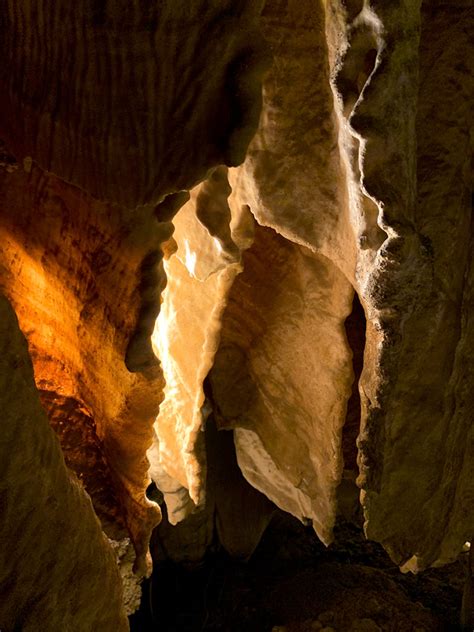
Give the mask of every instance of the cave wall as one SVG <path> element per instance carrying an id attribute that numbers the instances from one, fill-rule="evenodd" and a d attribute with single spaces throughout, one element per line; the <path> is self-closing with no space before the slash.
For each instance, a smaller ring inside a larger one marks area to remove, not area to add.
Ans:
<path id="1" fill-rule="evenodd" d="M 21 327 L 27 338 L 42 402 L 60 438 L 68 464 L 82 479 L 110 536 L 119 539 L 130 533 L 137 550 L 139 565 L 144 566 L 151 528 L 159 521 L 159 510 L 146 500 L 144 493 L 148 478 L 144 452 L 151 441 L 151 425 L 157 412 L 162 384 L 158 367 L 152 366 L 140 372 L 130 372 L 124 361 L 130 341 L 137 327 L 143 293 L 150 289 L 143 286 L 143 260 L 153 256 L 159 263 L 159 227 L 151 211 L 138 219 L 124 209 L 103 204 L 34 165 L 28 170 L 19 164 L 14 171 L 1 170 L 0 179 L 2 290 L 15 308 Z M 151 280 L 156 305 L 159 300 L 159 277 L 156 271 Z"/>
<path id="2" fill-rule="evenodd" d="M 32 360 L 35 383 L 19 401 L 44 420 L 38 397 L 60 441 L 66 464 L 81 479 L 106 534 L 116 539 L 132 537 L 138 574 L 149 572 L 148 542 L 161 510 L 144 495 L 151 478 L 165 497 L 167 554 L 174 559 L 199 558 L 216 535 L 233 555 L 250 556 L 276 505 L 311 525 L 328 544 L 341 503 L 341 481 L 358 479 L 367 536 L 383 543 L 396 563 L 414 571 L 452 560 L 472 535 L 474 507 L 471 160 L 472 16 L 468 1 L 273 0 L 177 3 L 89 2 L 6 1 L 0 12 L 2 66 L 0 74 L 0 210 L 0 289 L 14 308 Z M 78 620 L 115 615 L 114 629 L 120 629 L 120 583 L 83 491 L 60 464 L 61 480 L 44 464 L 53 495 L 66 499 L 74 493 L 81 508 L 79 523 L 95 531 L 89 551 L 70 549 L 69 568 L 101 559 L 110 580 L 102 594 L 112 596 L 89 611 L 95 568 L 89 589 L 78 583 L 74 598 Z M 14 629 L 37 598 L 39 612 L 47 607 L 37 588 L 25 589 L 15 579 L 23 561 L 17 556 L 2 578 L 1 590 L 8 595 L 4 627 Z M 8 432 L 22 420 L 5 386 Z M 9 452 L 41 454 L 13 431 Z M 61 607 L 45 619 L 46 629 L 59 629 L 70 614 Z M 46 568 L 55 560 L 49 540 L 36 547 Z M 1 479 L 6 494 L 23 494 L 14 474 Z M 38 447 L 54 440 L 44 424 L 38 427 Z M 37 517 L 55 534 L 54 515 Z M 19 335 L 11 314 L 5 321 L 15 340 Z M 8 523 L 1 541 L 9 548 L 13 535 Z M 58 501 L 67 522 L 72 501 Z"/>
<path id="3" fill-rule="evenodd" d="M 42 408 L 34 380 L 27 344 L 12 308 L 5 298 L 0 298 L 0 346 L 1 352 L 0 395 L 2 406 L 0 445 L 0 505 L 2 516 L 0 523 L 0 624 L 3 630 L 35 631 L 39 629 L 88 631 L 92 629 L 116 631 L 129 630 L 123 607 L 121 584 L 115 557 L 106 540 L 89 498 L 77 478 L 66 467 L 58 440 Z"/>
<path id="4" fill-rule="evenodd" d="M 451 4 L 424 2 L 418 11 L 410 2 L 392 11 L 380 8 L 381 21 L 393 21 L 394 29 L 409 18 L 412 29 L 404 28 L 404 38 L 387 38 L 380 64 L 387 70 L 375 75 L 365 101 L 352 115 L 351 124 L 366 140 L 364 186 L 382 208 L 381 223 L 389 237 L 382 247 L 378 264 L 367 279 L 373 306 L 379 311 L 371 326 L 377 331 L 368 336 L 367 362 L 362 378 L 364 422 L 360 442 L 367 535 L 384 543 L 398 564 L 410 560 L 408 567 L 419 568 L 451 560 L 466 540 L 472 540 L 474 448 L 473 444 L 471 371 L 472 309 L 472 205 L 471 138 L 472 62 L 460 63 L 461 50 L 469 50 L 472 33 L 472 15 L 464 2 Z M 387 100 L 403 99 L 403 106 L 388 108 Z M 411 68 L 416 74 L 412 80 L 404 74 Z"/>
<path id="5" fill-rule="evenodd" d="M 473 512 L 472 475 L 473 458 L 470 356 L 471 158 L 469 101 L 472 97 L 472 70 L 461 51 L 468 48 L 473 18 L 465 3 L 410 2 L 380 3 L 266 2 L 259 21 L 274 62 L 264 78 L 261 121 L 242 165 L 229 170 L 228 206 L 236 211 L 247 207 L 256 221 L 253 242 L 241 249 L 241 272 L 218 300 L 227 302 L 220 321 L 213 329 L 216 351 L 210 375 L 210 403 L 220 429 L 233 429 L 239 465 L 247 480 L 277 505 L 302 519 L 310 519 L 322 541 L 329 542 L 340 503 L 340 482 L 358 479 L 367 536 L 383 543 L 397 563 L 413 570 L 450 561 L 472 537 Z M 186 248 L 198 252 L 210 237 L 190 231 L 174 255 L 185 259 Z M 192 303 L 205 287 L 196 274 L 188 290 L 180 281 L 180 296 Z M 345 327 L 355 304 L 360 310 L 356 341 Z M 179 366 L 188 366 L 203 357 L 182 346 L 184 357 L 174 356 Z M 204 400 L 202 377 L 186 393 L 202 407 Z M 181 518 L 203 499 L 194 489 Z M 174 319 L 175 338 L 186 339 L 187 328 Z M 206 319 L 194 312 L 193 325 L 204 332 Z M 217 196 L 215 213 L 222 215 L 226 202 Z M 360 377 L 358 398 L 352 389 L 354 375 Z M 195 449 L 194 457 L 201 465 L 206 459 Z M 189 414 L 181 428 L 192 428 Z"/>
<path id="6" fill-rule="evenodd" d="M 35 383 L 52 427 L 56 430 L 68 467 L 75 471 L 89 494 L 104 529 L 121 551 L 124 536 L 130 536 L 135 549 L 134 571 L 141 576 L 151 571 L 148 547 L 151 531 L 160 519 L 159 506 L 144 496 L 149 480 L 146 451 L 152 442 L 154 422 L 162 396 L 163 379 L 151 342 L 165 277 L 161 259 L 174 229 L 170 220 L 186 199 L 179 191 L 193 187 L 217 165 L 240 163 L 258 120 L 260 105 L 260 77 L 268 61 L 256 21 L 260 3 L 238 1 L 185 4 L 167 2 L 151 7 L 139 2 L 38 3 L 27 0 L 3 4 L 0 13 L 2 65 L 0 119 L 1 156 L 0 175 L 1 289 L 14 307 L 33 362 Z M 87 624 L 114 609 L 117 617 L 110 629 L 126 628 L 117 599 L 121 581 L 118 575 L 98 588 L 91 569 L 91 588 L 102 593 L 97 606 L 89 607 L 92 597 L 79 581 L 70 603 L 84 629 L 108 629 L 106 624 Z M 0 589 L 13 609 L 0 627 L 15 630 L 42 589 L 39 584 L 21 582 L 14 563 L 7 568 Z M 69 629 L 67 609 L 51 589 L 49 597 L 58 603 L 54 616 L 44 609 L 42 629 Z M 70 549 L 70 566 L 101 564 L 91 544 L 89 548 Z M 2 548 L 28 550 L 28 541 L 8 530 L 1 539 Z M 58 511 L 85 522 L 79 505 L 75 513 L 55 489 L 52 463 L 52 493 L 58 495 Z M 56 560 L 48 537 L 37 546 L 46 569 Z M 56 539 L 55 526 L 41 513 L 42 530 Z M 18 492 L 14 475 L 5 480 L 11 494 Z M 102 555 L 113 560 L 112 547 L 104 542 Z M 21 446 L 11 443 L 7 448 L 21 455 Z"/>
<path id="7" fill-rule="evenodd" d="M 7 124 L 2 131 L 4 138 L 17 157 L 32 156 L 41 167 L 84 189 L 97 198 L 120 203 L 129 208 L 157 201 L 166 193 L 188 188 L 204 178 L 209 168 L 218 164 L 238 164 L 243 158 L 259 113 L 260 96 L 259 77 L 266 61 L 256 19 L 262 3 L 242 0 L 175 2 L 169 0 L 152 6 L 137 0 L 80 1 L 73 6 L 66 0 L 54 3 L 11 0 L 5 3 L 0 16 L 2 33 L 1 54 L 5 61 L 0 78 L 3 94 L 0 116 Z"/>

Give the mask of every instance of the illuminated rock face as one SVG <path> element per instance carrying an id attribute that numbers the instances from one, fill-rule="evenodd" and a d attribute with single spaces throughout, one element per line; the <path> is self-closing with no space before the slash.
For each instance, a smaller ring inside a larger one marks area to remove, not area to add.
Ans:
<path id="1" fill-rule="evenodd" d="M 318 534 L 327 543 L 331 538 L 331 526 L 335 518 L 335 495 L 342 473 L 341 429 L 352 380 L 351 354 L 346 343 L 343 323 L 351 308 L 352 288 L 335 266 L 328 267 L 325 260 L 303 247 L 285 240 L 272 230 L 258 227 L 253 245 L 243 256 L 244 271 L 237 279 L 231 291 L 224 319 L 220 346 L 210 380 L 221 426 L 234 428 L 238 461 L 247 479 L 282 508 L 301 518 L 312 519 Z"/>
<path id="2" fill-rule="evenodd" d="M 37 387 L 49 420 L 59 437 L 67 465 L 76 472 L 89 493 L 106 534 L 121 541 L 128 531 L 136 551 L 135 569 L 140 575 L 148 571 L 148 544 L 152 528 L 160 521 L 160 508 L 144 496 L 149 480 L 146 452 L 152 442 L 153 425 L 162 396 L 162 373 L 152 349 L 151 339 L 165 282 L 161 245 L 169 243 L 173 228 L 170 219 L 185 200 L 180 191 L 198 184 L 218 163 L 239 164 L 258 122 L 261 99 L 261 75 L 267 62 L 263 39 L 258 31 L 259 2 L 200 2 L 184 7 L 172 1 L 149 7 L 140 2 L 39 3 L 26 1 L 5 4 L 0 11 L 3 65 L 0 74 L 0 137 L 6 144 L 0 157 L 0 288 L 13 305 L 29 346 Z M 91 596 L 77 592 L 78 618 Z M 45 567 L 52 562 L 48 550 L 43 550 Z M 94 565 L 93 549 L 89 558 L 77 561 Z M 87 629 L 106 629 L 102 624 Z M 2 539 L 2 548 L 12 545 Z M 120 610 L 110 595 L 111 605 Z"/>
<path id="3" fill-rule="evenodd" d="M 56 437 L 41 406 L 35 386 L 27 345 L 11 307 L 3 296 L 0 300 L 0 395 L 2 410 L 0 441 L 0 492 L 2 516 L 0 523 L 0 584 L 2 597 L 0 601 L 0 624 L 3 630 L 81 630 L 125 631 L 129 628 L 123 611 L 120 581 L 114 556 L 104 537 L 90 501 L 76 477 L 68 472 Z"/>
<path id="4" fill-rule="evenodd" d="M 123 361 L 140 315 L 140 293 L 145 255 L 156 248 L 160 229 L 151 211 L 139 220 L 130 212 L 98 202 L 71 186 L 33 166 L 29 174 L 21 166 L 12 173 L 1 170 L 0 179 L 2 289 L 16 310 L 20 325 L 27 338 L 42 402 L 61 441 L 67 463 L 83 481 L 109 536 L 119 538 L 130 532 L 138 553 L 138 565 L 143 568 L 151 529 L 159 521 L 159 509 L 146 500 L 144 492 L 148 483 L 147 464 L 144 454 L 151 441 L 151 426 L 158 410 L 162 382 L 157 365 L 131 374 Z M 159 289 L 154 288 L 156 307 L 158 312 Z"/>
<path id="5" fill-rule="evenodd" d="M 146 573 L 149 536 L 160 519 L 159 507 L 144 496 L 151 477 L 164 495 L 169 519 L 168 554 L 175 559 L 198 559 L 212 538 L 214 528 L 231 554 L 248 557 L 260 538 L 275 505 L 312 524 L 322 541 L 329 542 L 341 497 L 341 482 L 358 477 L 368 536 L 383 543 L 397 563 L 415 569 L 449 561 L 473 535 L 474 459 L 472 419 L 472 252 L 469 204 L 469 60 L 468 3 L 327 1 L 199 1 L 191 3 L 94 2 L 7 0 L 1 10 L 0 129 L 8 148 L 0 152 L 0 289 L 13 306 L 29 348 L 39 398 L 60 440 L 66 463 L 81 479 L 107 535 L 120 540 L 129 533 L 136 549 L 136 570 Z M 91 593 L 79 582 L 75 599 L 87 629 L 121 629 L 119 579 L 84 494 L 65 469 L 56 446 L 44 463 L 45 477 L 68 526 L 73 502 L 91 548 L 84 551 L 71 533 L 70 557 L 51 580 L 50 596 L 70 569 L 90 563 Z M 29 374 L 28 391 L 16 401 L 3 385 L 9 430 L 18 427 L 17 405 L 44 421 Z M 39 598 L 37 611 L 2 577 L 10 592 L 2 613 L 8 630 L 14 611 L 28 617 L 50 607 Z M 4 447 L 21 460 L 41 457 L 22 435 Z M 5 474 L 7 500 L 23 497 L 24 484 L 13 469 Z M 2 525 L 2 551 L 11 548 L 14 521 Z M 38 514 L 42 529 L 57 533 L 56 515 Z M 65 629 L 69 611 L 52 613 L 51 629 Z M 37 542 L 45 567 L 52 562 L 51 542 Z M 44 422 L 36 444 L 57 446 Z M 274 60 L 262 83 L 265 39 Z M 23 578 L 23 557 L 4 567 Z M 4 330 L 20 336 L 8 307 Z M 108 598 L 89 611 L 93 590 Z M 99 568 L 107 580 L 100 590 L 94 579 Z"/>
<path id="6" fill-rule="evenodd" d="M 185 225 L 185 215 L 177 214 L 178 251 L 167 263 L 170 280 L 161 317 L 167 322 L 173 343 L 157 350 L 180 386 L 173 391 L 171 380 L 155 429 L 163 434 L 168 420 L 179 418 L 179 429 L 156 442 L 151 460 L 174 494 L 175 520 L 181 519 L 203 500 L 205 456 L 196 441 L 197 429 L 203 427 L 203 360 L 210 369 L 208 397 L 219 427 L 233 430 L 238 462 L 247 480 L 280 507 L 301 518 L 310 518 L 319 537 L 330 542 L 342 480 L 358 477 L 368 536 L 383 543 L 398 564 L 417 569 L 452 559 L 472 536 L 474 451 L 468 410 L 472 410 L 472 326 L 469 320 L 471 302 L 468 113 L 472 89 L 466 64 L 455 61 L 470 24 L 465 3 L 443 8 L 413 2 L 377 3 L 308 3 L 266 2 L 260 24 L 273 56 L 273 64 L 263 83 L 263 108 L 260 123 L 243 165 L 229 171 L 228 201 L 216 195 L 214 213 L 221 219 L 248 208 L 257 222 L 253 240 L 240 247 L 239 273 L 233 281 L 235 258 L 224 262 L 216 249 L 215 236 L 224 233 L 222 221 L 214 237 Z M 202 277 L 195 271 L 206 265 L 213 251 L 215 275 Z M 358 394 L 350 387 L 355 373 L 360 379 Z M 450 76 L 462 89 L 443 83 L 442 76 Z M 227 273 L 218 293 L 209 291 Z M 188 203 L 194 210 L 199 215 L 196 195 Z M 466 25 L 458 39 L 454 34 L 462 22 Z M 187 316 L 174 317 L 185 304 Z M 210 320 L 216 309 L 223 318 Z"/>
<path id="7" fill-rule="evenodd" d="M 237 274 L 241 272 L 240 251 L 248 245 L 252 238 L 254 221 L 247 208 L 231 211 L 227 200 L 230 190 L 225 169 L 218 168 L 210 179 L 193 191 L 190 199 L 179 212 L 174 222 L 175 232 L 173 237 L 178 251 L 164 263 L 168 281 L 153 338 L 158 356 L 161 358 L 165 381 L 164 398 L 155 427 L 156 442 L 150 454 L 152 477 L 167 496 L 166 483 L 159 477 L 168 476 L 179 483 L 174 492 L 175 501 L 167 502 L 169 517 L 173 523 L 182 519 L 193 505 L 202 503 L 205 480 L 202 470 L 205 465 L 204 456 L 194 454 L 205 416 L 202 410 L 204 403 L 203 382 L 212 367 L 222 321 L 222 316 L 229 290 Z M 223 217 L 224 221 L 217 221 L 211 230 L 216 236 L 212 237 L 196 216 L 197 209 L 203 219 L 206 214 L 206 202 L 213 198 L 211 210 L 215 218 Z"/>

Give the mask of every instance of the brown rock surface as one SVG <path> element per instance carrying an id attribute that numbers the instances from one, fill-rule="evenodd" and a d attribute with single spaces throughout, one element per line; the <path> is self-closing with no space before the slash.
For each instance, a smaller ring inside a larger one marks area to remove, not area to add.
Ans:
<path id="1" fill-rule="evenodd" d="M 457 63 L 460 50 L 468 49 L 473 17 L 464 4 L 446 7 L 404 2 L 345 7 L 334 2 L 325 6 L 326 31 L 322 32 L 317 16 L 325 16 L 318 2 L 297 5 L 269 2 L 261 20 L 274 57 L 274 65 L 265 80 L 262 119 L 243 166 L 233 171 L 234 196 L 248 205 L 260 223 L 274 227 L 283 236 L 323 255 L 325 268 L 337 267 L 356 288 L 368 319 L 366 349 L 361 383 L 362 431 L 359 439 L 361 478 L 368 536 L 383 542 L 400 564 L 412 556 L 415 569 L 455 558 L 465 540 L 472 539 L 474 462 L 470 393 L 472 330 L 468 316 L 472 310 L 468 257 L 471 252 L 469 105 L 473 85 L 468 62 Z M 262 435 L 238 449 L 248 478 L 250 453 L 257 451 L 262 462 L 269 445 L 281 460 L 293 439 L 277 422 L 287 393 L 280 393 L 278 412 L 263 416 L 274 431 L 261 447 Z M 337 372 L 330 373 L 347 343 L 342 342 L 340 351 L 334 346 L 324 356 L 333 387 L 345 398 Z M 275 355 L 263 383 L 288 362 L 289 352 L 279 354 L 280 343 L 272 347 Z M 259 489 L 271 489 L 277 474 L 267 458 L 268 476 L 259 478 Z M 334 310 L 334 299 L 328 299 L 330 317 L 345 317 Z M 341 299 L 345 290 L 331 282 L 331 289 Z M 303 467 L 308 480 L 318 467 Z M 329 315 L 319 326 L 326 337 Z M 281 318 L 273 318 L 270 331 L 281 325 Z M 315 388 L 305 388 L 304 400 L 308 401 Z M 326 85 L 333 85 L 335 98 L 332 102 Z M 249 302 L 243 298 L 239 307 L 247 311 Z M 343 404 L 339 416 L 339 433 L 342 427 Z M 331 403 L 326 393 L 318 402 Z M 449 75 L 452 80 L 437 87 Z M 318 125 L 310 118 L 318 113 Z M 287 479 L 295 490 L 295 480 Z"/>
<path id="2" fill-rule="evenodd" d="M 60 439 L 67 462 L 91 493 L 95 508 L 108 535 L 122 539 L 128 529 L 137 552 L 136 569 L 145 572 L 149 537 L 160 516 L 159 508 L 144 496 L 149 481 L 146 451 L 152 441 L 152 426 L 162 394 L 162 376 L 150 342 L 164 285 L 161 250 L 173 249 L 171 218 L 187 197 L 179 191 L 193 186 L 218 163 L 239 164 L 254 130 L 260 107 L 260 77 L 267 62 L 256 19 L 260 5 L 254 2 L 194 3 L 185 8 L 171 1 L 148 7 L 139 2 L 75 3 L 22 2 L 6 3 L 0 12 L 2 67 L 0 71 L 0 134 L 7 142 L 0 155 L 0 286 L 12 302 L 28 342 L 42 403 Z M 200 218 L 213 230 L 215 214 L 204 184 L 197 207 Z M 225 166 L 215 172 L 226 177 Z M 215 178 L 209 175 L 211 194 Z"/>
<path id="3" fill-rule="evenodd" d="M 158 308 L 159 292 L 154 275 L 146 287 L 143 283 L 143 260 L 147 252 L 153 252 L 160 240 L 160 226 L 153 217 L 152 209 L 138 217 L 122 208 L 100 203 L 33 165 L 31 172 L 19 167 L 14 173 L 0 170 L 0 264 L 2 289 L 15 308 L 22 330 L 27 338 L 42 402 L 60 438 L 68 465 L 79 475 L 92 497 L 97 512 L 111 537 L 124 537 L 124 525 L 128 528 L 137 551 L 139 567 L 143 570 L 151 528 L 159 521 L 159 509 L 145 498 L 148 481 L 146 451 L 152 441 L 152 424 L 158 408 L 162 382 L 157 366 L 130 374 L 124 362 L 128 345 L 140 319 L 140 309 L 145 291 L 153 294 L 155 315 Z"/>
<path id="4" fill-rule="evenodd" d="M 33 377 L 33 371 L 25 339 L 19 329 L 15 314 L 3 295 L 0 299 L 0 394 L 2 413 L 0 440 L 0 505 L 2 516 L 0 523 L 0 628 L 6 631 L 21 630 L 25 632 L 68 630 L 82 631 L 101 630 L 113 632 L 128 630 L 127 620 L 123 611 L 120 581 L 115 557 L 102 532 L 89 498 L 74 475 L 66 468 L 58 441 L 41 406 Z"/>
<path id="5" fill-rule="evenodd" d="M 266 61 L 262 51 L 263 41 L 255 22 L 262 2 L 241 0 L 179 2 L 168 0 L 156 4 L 119 0 L 98 3 L 90 2 L 12 0 L 5 3 L 0 14 L 1 39 L 0 56 L 5 61 L 0 72 L 1 99 L 0 115 L 3 137 L 18 158 L 33 157 L 41 167 L 82 188 L 98 198 L 121 203 L 129 207 L 160 200 L 165 194 L 191 187 L 205 177 L 208 169 L 218 164 L 239 164 L 242 160 L 258 119 L 260 105 L 260 76 Z"/>
<path id="6" fill-rule="evenodd" d="M 144 497 L 149 480 L 146 452 L 152 441 L 152 424 L 157 412 L 164 383 L 150 343 L 164 283 L 160 244 L 172 245 L 170 219 L 186 199 L 179 193 L 163 203 L 166 195 L 194 185 L 217 163 L 239 164 L 254 130 L 260 107 L 260 76 L 267 62 L 256 20 L 260 3 L 231 1 L 223 3 L 196 2 L 185 8 L 171 1 L 148 7 L 139 2 L 75 3 L 7 2 L 0 12 L 2 68 L 0 72 L 0 135 L 7 141 L 8 151 L 2 144 L 0 183 L 0 286 L 13 304 L 28 342 L 42 402 L 60 439 L 67 462 L 90 492 L 106 533 L 120 539 L 128 529 L 137 552 L 136 569 L 144 573 L 150 533 L 160 517 L 159 508 Z M 212 209 L 207 213 L 204 188 L 200 208 L 210 227 L 214 224 Z"/>
<path id="7" fill-rule="evenodd" d="M 182 545 L 189 559 L 201 556 L 215 534 L 233 555 L 249 556 L 276 505 L 313 525 L 323 542 L 330 542 L 343 484 L 356 478 L 356 448 L 367 536 L 383 543 L 396 563 L 414 571 L 450 561 L 474 535 L 473 336 L 471 174 L 472 136 L 472 9 L 467 2 L 304 0 L 162 2 L 151 6 L 138 0 L 98 2 L 7 0 L 0 12 L 1 41 L 0 98 L 0 145 L 0 289 L 13 306 L 28 344 L 41 401 L 60 439 L 66 463 L 82 480 L 107 533 L 119 539 L 130 533 L 137 553 L 137 569 L 145 572 L 149 535 L 161 516 L 158 507 L 144 496 L 150 475 L 166 498 L 170 551 Z M 263 83 L 263 108 L 257 132 L 245 155 L 260 109 L 260 82 L 266 61 L 260 27 L 274 59 Z M 220 432 L 203 434 L 211 410 Z M 248 482 L 271 500 L 265 500 L 241 478 L 235 459 Z M 38 406 L 35 390 L 24 406 Z M 187 519 L 177 532 L 170 526 Z"/>
<path id="8" fill-rule="evenodd" d="M 362 189 L 379 207 L 379 223 L 388 237 L 371 261 L 369 256 L 370 248 L 360 255 L 357 274 L 359 288 L 368 316 L 367 343 L 361 384 L 362 406 L 362 429 L 359 441 L 361 478 L 368 536 L 383 542 L 399 564 L 413 557 L 409 567 L 419 568 L 453 559 L 472 534 L 474 499 L 473 477 L 474 457 L 472 412 L 472 326 L 469 315 L 472 309 L 470 258 L 472 254 L 470 192 L 471 188 L 469 128 L 473 81 L 468 61 L 458 62 L 472 40 L 472 14 L 463 3 L 440 5 L 408 2 L 373 3 L 374 14 L 365 16 L 379 50 L 373 72 L 367 80 L 349 118 L 351 133 L 358 139 Z"/>

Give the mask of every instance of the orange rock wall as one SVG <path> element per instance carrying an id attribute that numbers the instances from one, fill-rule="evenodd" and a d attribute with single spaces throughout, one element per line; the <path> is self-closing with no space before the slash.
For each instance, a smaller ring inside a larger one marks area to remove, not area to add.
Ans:
<path id="1" fill-rule="evenodd" d="M 2 408 L 0 440 L 0 507 L 2 515 L 0 526 L 0 628 L 8 632 L 20 629 L 26 632 L 41 630 L 75 630 L 80 631 L 101 630 L 115 632 L 129 630 L 122 604 L 121 584 L 115 557 L 104 536 L 89 499 L 78 480 L 66 468 L 58 441 L 41 406 L 35 384 L 27 345 L 13 310 L 5 298 L 0 298 L 0 397 Z"/>

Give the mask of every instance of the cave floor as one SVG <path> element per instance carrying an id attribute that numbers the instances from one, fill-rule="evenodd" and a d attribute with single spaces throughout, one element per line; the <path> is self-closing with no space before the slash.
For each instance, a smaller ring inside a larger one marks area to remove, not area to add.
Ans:
<path id="1" fill-rule="evenodd" d="M 347 523 L 340 523 L 335 530 L 335 542 L 327 549 L 320 543 L 313 531 L 286 514 L 280 513 L 275 516 L 255 552 L 248 562 L 235 561 L 218 549 L 210 553 L 202 564 L 193 568 L 184 568 L 170 562 L 156 566 L 152 579 L 144 583 L 141 609 L 130 618 L 132 632 L 272 632 L 309 632 L 315 630 L 351 632 L 422 632 L 457 630 L 465 574 L 464 559 L 439 569 L 431 569 L 418 575 L 402 574 L 379 544 L 365 540 L 360 527 Z"/>

